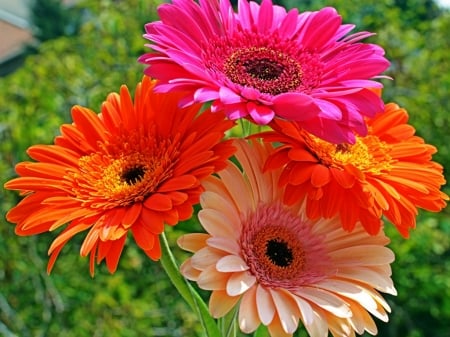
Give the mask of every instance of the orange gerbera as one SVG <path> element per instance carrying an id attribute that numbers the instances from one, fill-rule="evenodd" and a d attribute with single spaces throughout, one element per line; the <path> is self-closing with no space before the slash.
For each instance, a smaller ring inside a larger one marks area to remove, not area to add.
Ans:
<path id="1" fill-rule="evenodd" d="M 30 147 L 27 152 L 36 162 L 22 162 L 15 167 L 19 177 L 6 183 L 5 188 L 21 191 L 25 198 L 7 213 L 7 220 L 17 224 L 16 231 L 17 235 L 32 235 L 54 230 L 67 224 L 65 228 L 56 238 L 49 249 L 50 260 L 47 268 L 50 272 L 61 249 L 76 233 L 89 230 L 79 252 L 83 256 L 90 255 L 90 273 L 94 273 L 95 260 L 99 263 L 105 258 L 109 272 L 115 272 L 129 229 L 137 244 L 151 259 L 158 260 L 161 254 L 158 237 L 164 228 L 164 224 L 173 225 L 192 216 L 193 210 L 192 205 L 198 203 L 199 196 L 203 189 L 200 180 L 225 167 L 225 162 L 235 149 L 230 142 L 221 142 L 224 134 L 233 124 L 221 114 L 213 114 L 208 110 L 198 115 L 200 105 L 182 109 L 178 108 L 180 94 L 157 94 L 153 92 L 155 82 L 145 76 L 136 89 L 134 103 L 126 86 L 121 86 L 120 95 L 112 92 L 103 104 L 101 115 L 79 105 L 72 108 L 73 124 L 66 124 L 61 127 L 61 135 L 55 138 L 55 145 L 38 145 Z"/>
<path id="2" fill-rule="evenodd" d="M 181 271 L 185 277 L 196 282 L 200 288 L 213 291 L 208 304 L 213 317 L 221 317 L 237 306 L 239 325 L 243 333 L 252 333 L 261 324 L 267 326 L 271 337 L 291 337 L 302 322 L 311 337 L 323 337 L 328 335 L 348 337 L 364 333 L 377 334 L 377 328 L 370 314 L 384 321 L 388 320 L 389 307 L 379 291 L 395 295 L 396 291 L 392 282 L 390 264 L 394 259 L 393 251 L 384 246 L 390 241 L 381 230 L 377 235 L 368 235 L 361 226 L 350 233 L 343 230 L 338 218 L 310 220 L 305 215 L 303 202 L 287 206 L 282 202 L 285 189 L 277 186 L 281 169 L 263 173 L 264 162 L 273 150 L 272 146 L 254 142 L 252 146 L 239 139 L 235 144 L 237 148 L 236 157 L 242 169 L 231 163 L 216 176 L 212 176 L 204 180 L 205 191 L 201 196 L 201 210 L 198 214 L 201 224 L 208 233 L 189 233 L 179 238 L 178 243 L 180 247 L 195 254 L 182 264 Z"/>
<path id="3" fill-rule="evenodd" d="M 437 149 L 433 146 L 425 143 L 423 139 L 415 135 L 415 129 L 408 122 L 408 112 L 394 103 L 386 104 L 384 113 L 380 113 L 367 121 L 369 132 L 365 137 L 356 137 L 356 144 L 333 144 L 322 140 L 287 122 L 277 120 L 272 125 L 273 131 L 261 134 L 265 141 L 282 143 L 266 162 L 266 169 L 284 168 L 278 184 L 286 187 L 285 202 L 289 204 L 306 199 L 306 211 L 309 218 L 314 219 L 321 217 L 329 218 L 339 214 L 344 228 L 351 231 L 359 221 L 369 234 L 375 234 L 380 230 L 382 214 L 395 225 L 404 238 L 409 236 L 409 229 L 416 226 L 417 207 L 431 211 L 439 211 L 446 206 L 447 195 L 440 191 L 440 187 L 445 183 L 442 166 L 430 159 Z"/>

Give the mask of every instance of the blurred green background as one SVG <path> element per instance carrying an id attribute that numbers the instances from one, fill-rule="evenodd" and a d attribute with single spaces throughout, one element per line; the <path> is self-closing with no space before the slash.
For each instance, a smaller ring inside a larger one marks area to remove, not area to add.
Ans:
<path id="1" fill-rule="evenodd" d="M 16 193 L 0 190 L 0 336 L 13 337 L 61 336 L 66 337 L 201 336 L 201 330 L 195 317 L 168 282 L 159 264 L 149 260 L 132 243 L 126 246 L 116 273 L 111 276 L 103 265 L 97 268 L 95 278 L 89 276 L 87 259 L 78 257 L 82 235 L 69 242 L 59 258 L 51 275 L 46 275 L 47 249 L 55 234 L 45 234 L 35 237 L 16 237 L 13 225 L 6 222 L 4 215 L 19 199 Z M 31 144 L 49 144 L 57 134 L 60 124 L 70 122 L 70 107 L 75 104 L 87 106 L 96 111 L 109 92 L 118 90 L 122 83 L 132 88 L 141 79 L 143 67 L 135 61 L 144 52 L 143 25 L 156 19 L 157 0 L 94 0 L 80 1 L 68 9 L 55 0 L 37 0 L 34 9 L 35 37 L 41 42 L 28 50 L 26 60 L 20 68 L 0 79 L 0 185 L 14 176 L 14 164 L 27 158 L 25 151 Z M 347 23 L 356 23 L 358 31 L 369 30 L 378 34 L 368 40 L 383 46 L 392 65 L 388 73 L 395 81 L 383 80 L 385 101 L 395 101 L 410 112 L 410 122 L 417 128 L 417 133 L 440 150 L 434 158 L 446 167 L 450 167 L 450 19 L 450 11 L 439 8 L 432 0 L 371 0 L 352 2 L 342 0 L 316 1 L 283 0 L 276 3 L 305 10 L 315 10 L 327 5 L 336 7 Z M 382 337 L 450 337 L 450 212 L 448 208 L 439 214 L 422 212 L 409 240 L 404 240 L 388 225 L 388 230 L 397 259 L 393 266 L 393 275 L 399 295 L 387 298 L 392 308 L 389 324 L 377 322 Z M 179 225 L 168 233 L 171 243 L 182 231 L 198 226 L 193 222 Z M 296 336 L 305 336 L 301 330 Z M 182 254 L 175 248 L 176 255 Z"/>

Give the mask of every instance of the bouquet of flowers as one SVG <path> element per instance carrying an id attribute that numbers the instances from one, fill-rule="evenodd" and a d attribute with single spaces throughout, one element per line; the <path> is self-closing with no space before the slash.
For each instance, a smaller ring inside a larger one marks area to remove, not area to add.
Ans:
<path id="1" fill-rule="evenodd" d="M 150 50 L 138 60 L 148 66 L 132 97 L 126 85 L 108 96 L 98 113 L 79 105 L 72 108 L 72 123 L 62 125 L 53 145 L 33 145 L 27 151 L 33 162 L 20 162 L 16 167 L 17 177 L 4 184 L 7 189 L 18 190 L 24 198 L 6 214 L 19 235 L 33 235 L 63 228 L 49 247 L 49 274 L 64 245 L 78 233 L 87 232 L 79 253 L 90 258 L 90 274 L 104 259 L 111 274 L 115 271 L 129 235 L 151 260 L 160 260 L 174 286 L 197 314 L 207 336 L 236 336 L 238 330 L 255 336 L 290 337 L 302 326 L 311 337 L 352 336 L 366 332 L 376 336 L 378 330 L 371 316 L 387 322 L 390 308 L 381 293 L 396 295 L 390 265 L 395 258 L 384 230 L 384 221 L 392 223 L 405 238 L 415 226 L 418 208 L 436 212 L 444 208 L 449 197 L 439 189 L 445 183 L 442 166 L 431 160 L 437 149 L 416 135 L 405 109 L 382 100 L 380 78 L 389 65 L 381 46 L 362 42 L 371 32 L 351 33 L 355 25 L 344 24 L 335 9 L 329 7 L 313 12 L 289 11 L 266 0 L 259 3 L 239 0 L 236 11 L 228 0 L 174 0 L 157 8 L 160 21 L 148 23 L 145 28 Z M 179 236 L 177 244 L 193 255 L 178 266 L 164 233 L 165 225 L 173 226 L 196 215 L 204 232 Z M 211 292 L 207 306 L 190 281 Z M 238 138 L 230 130 L 241 127 Z"/>

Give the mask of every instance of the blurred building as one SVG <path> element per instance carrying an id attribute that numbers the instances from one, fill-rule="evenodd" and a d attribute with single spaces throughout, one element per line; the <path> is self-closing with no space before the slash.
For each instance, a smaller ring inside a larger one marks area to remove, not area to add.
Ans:
<path id="1" fill-rule="evenodd" d="M 33 38 L 29 21 L 29 0 L 0 0 L 0 76 L 7 74 L 13 70 L 23 62 L 23 54 L 27 45 L 33 42 Z"/>

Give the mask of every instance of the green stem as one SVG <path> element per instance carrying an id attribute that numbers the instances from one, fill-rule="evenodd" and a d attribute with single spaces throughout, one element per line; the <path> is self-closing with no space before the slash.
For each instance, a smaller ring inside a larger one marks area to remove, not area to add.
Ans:
<path id="1" fill-rule="evenodd" d="M 232 310 L 223 317 L 220 320 L 220 329 L 222 333 L 221 337 L 236 337 L 237 335 L 237 314 L 238 312 L 237 307 L 239 306 L 235 306 Z"/>
<path id="2" fill-rule="evenodd" d="M 191 308 L 196 312 L 204 330 L 206 337 L 220 337 L 220 332 L 215 321 L 211 316 L 205 303 L 200 296 L 186 279 L 182 276 L 168 243 L 167 239 L 164 233 L 161 233 L 160 238 L 162 253 L 160 261 L 165 271 L 172 283 Z"/>

